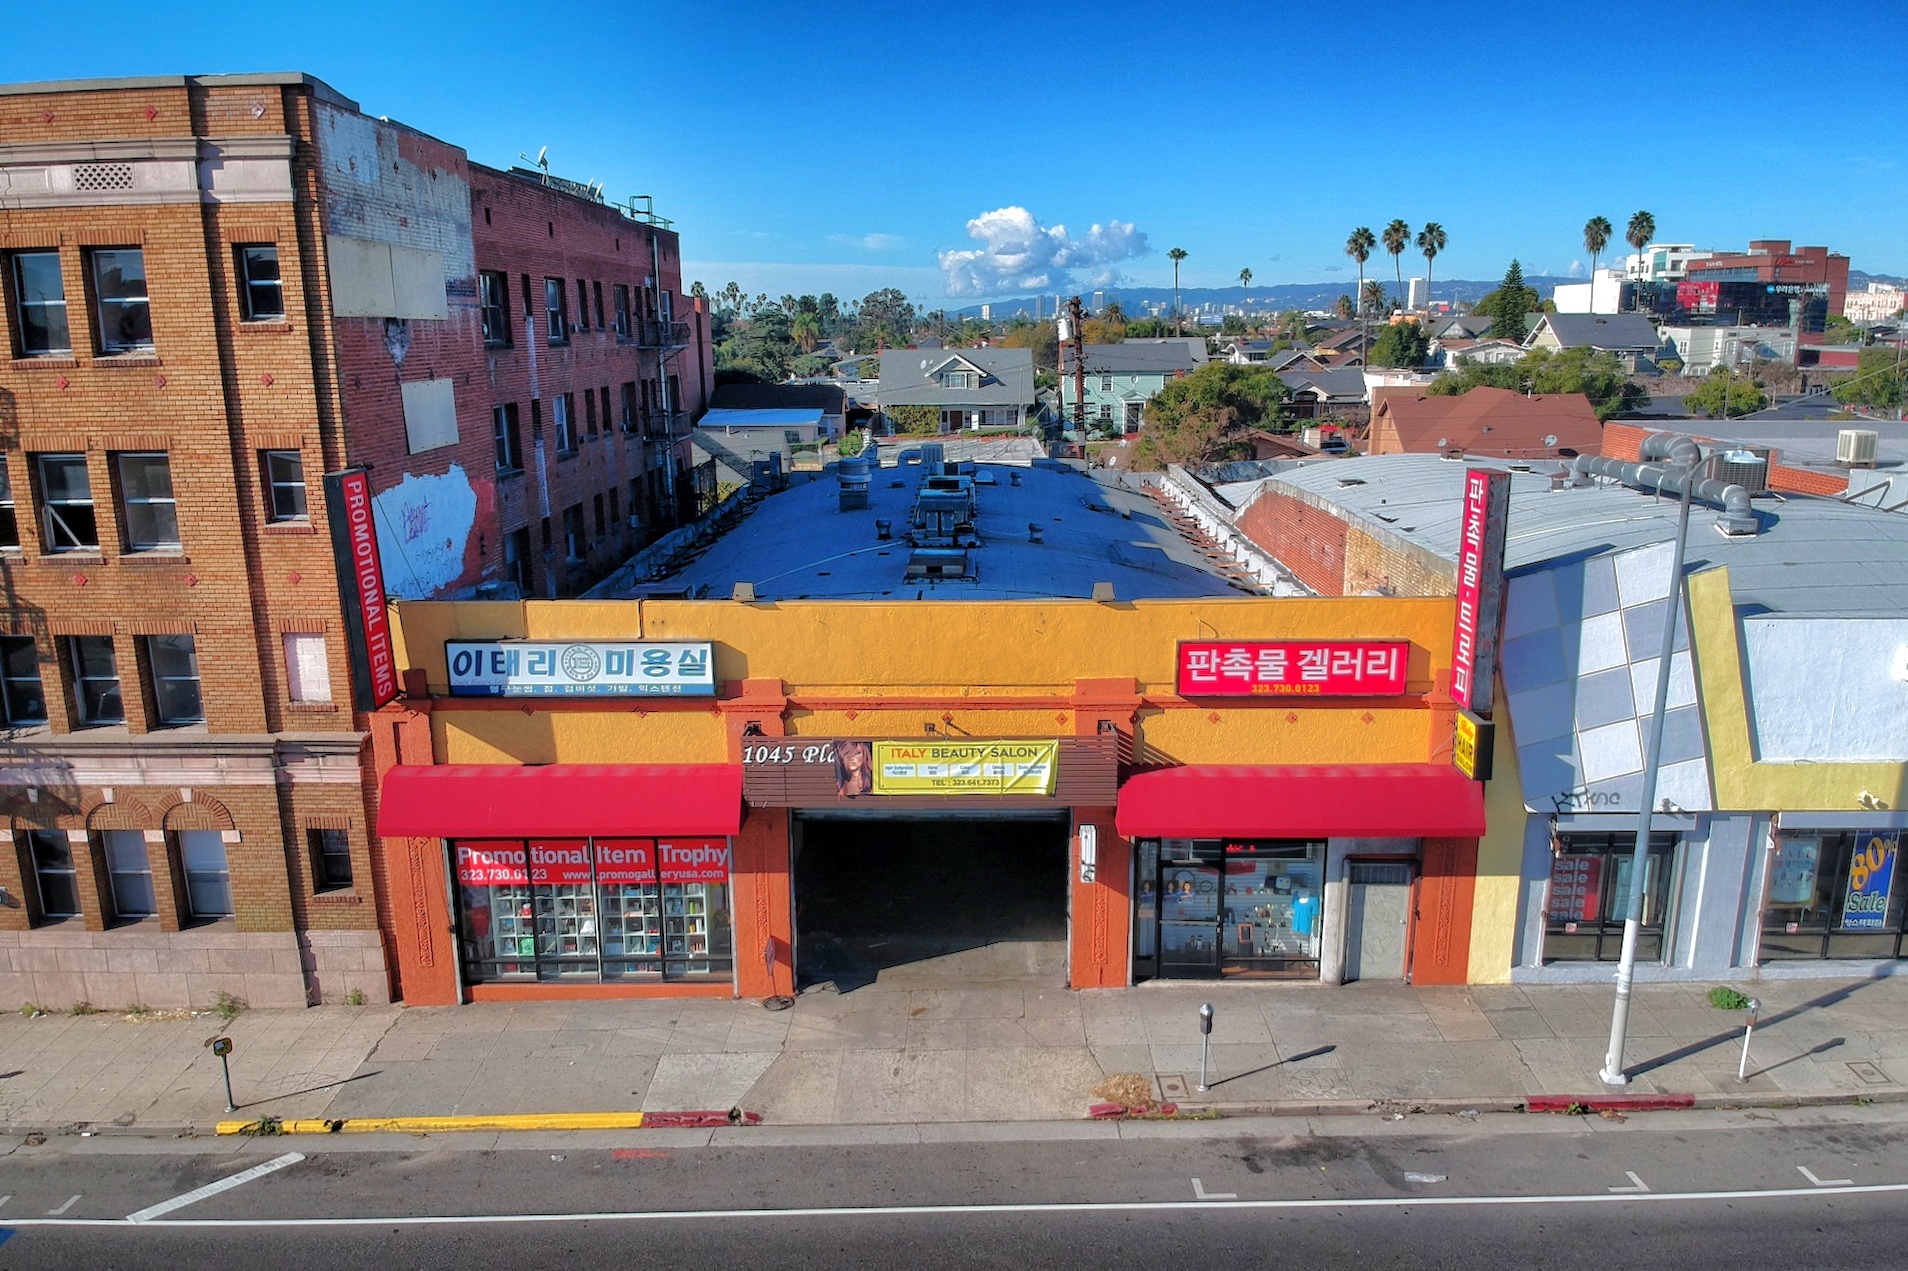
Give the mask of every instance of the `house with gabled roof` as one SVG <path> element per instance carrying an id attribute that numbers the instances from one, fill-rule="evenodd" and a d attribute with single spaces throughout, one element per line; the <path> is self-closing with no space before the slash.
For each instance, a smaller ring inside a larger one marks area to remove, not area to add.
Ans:
<path id="1" fill-rule="evenodd" d="M 1036 404 L 1036 385 L 1030 348 L 987 347 L 948 349 L 913 348 L 886 350 L 880 356 L 880 378 L 875 400 L 884 412 L 896 406 L 931 406 L 939 411 L 942 432 L 1025 425 Z"/>

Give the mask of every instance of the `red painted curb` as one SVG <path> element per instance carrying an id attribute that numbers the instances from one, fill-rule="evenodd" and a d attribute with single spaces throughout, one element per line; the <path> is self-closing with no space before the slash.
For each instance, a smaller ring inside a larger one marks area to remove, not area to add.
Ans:
<path id="1" fill-rule="evenodd" d="M 1531 1113 L 1568 1112 L 1574 1107 L 1595 1111 L 1613 1110 L 1620 1111 L 1645 1111 L 1690 1109 L 1695 1106 L 1695 1096 L 1691 1094 L 1665 1094 L 1639 1095 L 1591 1095 L 1569 1096 L 1548 1095 L 1530 1096 L 1526 1101 L 1526 1110 Z"/>
<path id="2" fill-rule="evenodd" d="M 762 1120 L 761 1114 L 756 1112 L 702 1110 L 698 1111 L 650 1112 L 643 1115 L 644 1128 L 707 1128 L 734 1125 L 760 1125 Z"/>

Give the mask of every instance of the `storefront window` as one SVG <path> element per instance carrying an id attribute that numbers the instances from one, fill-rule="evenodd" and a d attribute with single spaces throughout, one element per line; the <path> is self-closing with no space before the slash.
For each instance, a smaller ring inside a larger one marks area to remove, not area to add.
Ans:
<path id="1" fill-rule="evenodd" d="M 613 981 L 731 975 L 732 969 L 728 846 L 725 840 L 587 839 L 461 840 L 453 843 L 466 976 L 474 981 L 523 979 Z"/>
<path id="2" fill-rule="evenodd" d="M 1634 864 L 1635 836 L 1623 834 L 1559 835 L 1550 886 L 1544 953 L 1546 961 L 1617 961 L 1620 957 Z M 1672 834 L 1651 834 L 1643 884 L 1643 903 L 1636 954 L 1640 961 L 1661 962 L 1665 917 L 1668 906 L 1672 856 L 1679 836 Z"/>
<path id="3" fill-rule="evenodd" d="M 1780 835 L 1776 840 L 1764 909 L 1761 955 L 1764 960 L 1897 958 L 1903 956 L 1904 889 L 1895 885 L 1900 831 Z"/>
<path id="4" fill-rule="evenodd" d="M 1215 975 L 1317 978 L 1321 936 L 1321 875 L 1325 844 L 1313 840 L 1165 840 L 1141 842 L 1135 928 L 1137 974 L 1194 977 Z"/>

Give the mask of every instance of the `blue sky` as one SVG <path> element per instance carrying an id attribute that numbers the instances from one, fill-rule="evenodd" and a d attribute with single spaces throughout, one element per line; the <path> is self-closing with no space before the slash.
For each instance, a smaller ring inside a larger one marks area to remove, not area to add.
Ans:
<path id="1" fill-rule="evenodd" d="M 1819 6 L 1748 3 L 1570 7 L 1545 4 L 971 4 L 955 6 L 718 3 L 199 5 L 90 3 L 81 27 L 65 5 L 15 4 L 0 43 L 0 81 L 294 68 L 313 72 L 364 106 L 464 146 L 476 160 L 499 165 L 549 145 L 553 172 L 605 182 L 611 197 L 648 193 L 682 231 L 687 277 L 768 292 L 832 290 L 846 297 L 891 284 L 918 298 L 975 300 L 1035 276 L 1170 285 L 1169 246 L 1186 248 L 1185 286 L 1231 285 L 1244 266 L 1262 283 L 1352 278 L 1341 244 L 1353 226 L 1438 220 L 1450 236 L 1438 277 L 1496 277 L 1513 255 L 1531 272 L 1564 273 L 1588 263 L 1579 238 L 1586 218 L 1651 210 L 1662 238 L 1731 247 L 1762 236 L 1829 245 L 1871 272 L 1908 273 L 1908 110 L 1897 86 L 1908 38 L 1899 0 Z"/>

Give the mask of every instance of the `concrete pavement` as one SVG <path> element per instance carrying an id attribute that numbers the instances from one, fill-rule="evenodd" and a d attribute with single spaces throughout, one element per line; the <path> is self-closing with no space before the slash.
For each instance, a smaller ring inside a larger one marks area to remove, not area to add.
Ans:
<path id="1" fill-rule="evenodd" d="M 227 1025 L 210 1012 L 189 1019 L 97 1015 L 0 1018 L 0 1130 L 91 1128 L 151 1133 L 206 1132 L 227 1114 L 210 1036 L 232 1036 L 234 1089 L 243 1117 L 321 1118 L 748 1108 L 772 1125 L 1010 1122 L 1081 1118 L 1105 1076 L 1137 1072 L 1182 1104 L 1279 1111 L 1442 1100 L 1503 1107 L 1535 1094 L 1596 1094 L 1612 993 L 1607 986 L 1424 988 L 1393 984 L 1151 984 L 1128 990 L 1078 992 L 1016 983 L 939 988 L 876 985 L 845 993 L 813 989 L 780 1013 L 752 1001 L 586 1001 L 432 1008 L 375 1007 L 245 1012 Z M 1689 1093 L 1705 1099 L 1908 1099 L 1908 978 L 1766 981 L 1753 987 L 1764 1003 L 1747 1082 L 1735 1080 L 1743 1015 L 1710 1007 L 1705 984 L 1640 986 L 1632 1018 L 1630 1091 Z M 1199 1096 L 1198 1004 L 1216 1006 L 1211 1092 Z"/>

